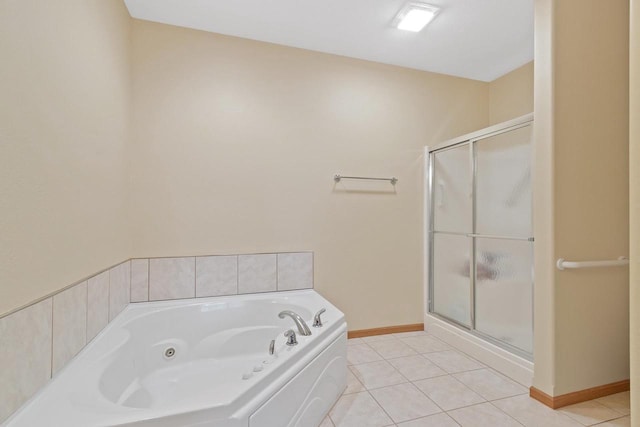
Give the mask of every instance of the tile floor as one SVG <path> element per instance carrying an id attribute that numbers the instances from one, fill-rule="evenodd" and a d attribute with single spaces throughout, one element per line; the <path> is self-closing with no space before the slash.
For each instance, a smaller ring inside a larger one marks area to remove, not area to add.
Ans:
<path id="1" fill-rule="evenodd" d="M 566 407 L 555 411 L 530 398 L 527 388 L 486 366 L 425 332 L 411 332 L 348 340 L 348 358 L 349 368 L 347 388 L 323 422 L 320 427 L 380 427 L 387 426 L 410 427 L 499 427 L 522 426 L 533 427 L 630 426 L 630 402 L 629 392 L 614 395 Z"/>

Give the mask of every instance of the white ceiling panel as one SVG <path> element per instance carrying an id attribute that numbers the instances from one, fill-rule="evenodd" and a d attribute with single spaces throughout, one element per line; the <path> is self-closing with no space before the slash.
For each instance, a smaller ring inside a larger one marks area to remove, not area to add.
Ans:
<path id="1" fill-rule="evenodd" d="M 421 32 L 415 33 L 398 30 L 390 25 L 396 14 L 408 2 L 401 0 L 125 0 L 131 16 L 140 19 L 317 51 L 490 82 L 533 59 L 533 0 L 431 0 L 426 2 L 441 8 L 440 14 Z"/>

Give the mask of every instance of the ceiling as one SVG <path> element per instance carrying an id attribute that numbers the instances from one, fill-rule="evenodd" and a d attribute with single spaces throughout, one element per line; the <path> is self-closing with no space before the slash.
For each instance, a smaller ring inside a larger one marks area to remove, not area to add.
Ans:
<path id="1" fill-rule="evenodd" d="M 440 14 L 420 33 L 412 33 L 393 28 L 390 24 L 397 13 L 408 1 L 402 0 L 125 0 L 129 13 L 135 18 L 322 52 L 490 82 L 533 59 L 533 0 L 427 0 L 426 2 L 441 8 Z"/>

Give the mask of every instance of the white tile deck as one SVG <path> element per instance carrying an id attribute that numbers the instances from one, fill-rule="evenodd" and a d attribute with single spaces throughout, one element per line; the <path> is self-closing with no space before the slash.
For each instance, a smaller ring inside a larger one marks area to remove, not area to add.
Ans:
<path id="1" fill-rule="evenodd" d="M 364 427 L 387 426 L 410 427 L 483 427 L 521 426 L 532 427 L 578 427 L 582 426 L 617 427 L 630 426 L 629 392 L 622 393 L 570 406 L 554 411 L 528 396 L 528 389 L 423 331 L 353 339 L 348 342 L 349 375 L 347 388 L 320 427 L 340 427 L 345 426 Z"/>

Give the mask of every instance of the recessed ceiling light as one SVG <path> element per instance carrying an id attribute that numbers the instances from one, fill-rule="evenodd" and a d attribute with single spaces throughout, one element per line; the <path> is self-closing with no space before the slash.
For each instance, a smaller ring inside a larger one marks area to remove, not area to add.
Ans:
<path id="1" fill-rule="evenodd" d="M 403 30 L 415 32 L 421 31 L 428 23 L 432 21 L 440 9 L 437 7 L 423 3 L 416 3 L 412 2 L 405 5 L 396 16 L 392 25 L 397 28 Z"/>

